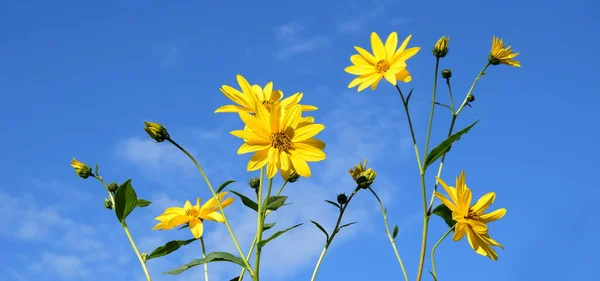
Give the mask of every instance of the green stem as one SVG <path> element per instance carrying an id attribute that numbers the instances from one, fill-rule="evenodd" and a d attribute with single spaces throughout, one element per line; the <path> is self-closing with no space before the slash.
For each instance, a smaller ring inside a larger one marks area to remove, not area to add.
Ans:
<path id="1" fill-rule="evenodd" d="M 256 237 L 256 246 L 255 267 L 253 277 L 253 281 L 259 281 L 260 264 L 260 260 L 262 251 L 262 247 L 257 244 L 262 241 L 262 237 L 265 217 L 266 215 L 268 199 L 269 199 L 272 187 L 273 179 L 274 178 L 270 178 L 267 193 L 267 195 L 263 201 L 262 196 L 263 191 L 262 190 L 263 174 L 261 171 L 261 184 L 259 188 L 258 203 L 258 217 L 257 221 L 258 221 Z"/>
<path id="2" fill-rule="evenodd" d="M 480 72 L 472 84 L 463 102 L 459 108 L 456 112 L 455 115 L 457 115 L 461 112 L 468 102 L 468 99 L 475 87 L 480 78 L 485 74 L 485 70 L 492 64 L 488 63 L 487 63 L 483 69 Z"/>
<path id="3" fill-rule="evenodd" d="M 453 226 L 441 237 L 433 247 L 431 252 L 431 256 L 432 268 L 433 274 L 436 280 L 438 279 L 435 264 L 435 257 L 434 259 L 435 252 L 437 248 L 446 237 L 454 230 L 455 226 Z"/>
<path id="4" fill-rule="evenodd" d="M 207 254 L 206 253 L 206 249 L 203 237 L 200 237 L 200 239 L 202 250 L 203 258 L 206 258 Z M 209 281 L 208 270 L 208 263 L 204 263 L 204 267 L 205 281 Z"/>
<path id="5" fill-rule="evenodd" d="M 408 123 L 410 130 L 413 143 L 413 145 L 416 155 L 417 162 L 419 170 L 420 173 L 422 169 L 421 163 L 420 156 L 416 139 L 414 131 L 413 126 L 408 107 L 408 100 L 406 100 L 401 90 L 397 84 L 396 88 L 402 100 L 402 101 L 405 111 L 407 118 Z"/>
<path id="6" fill-rule="evenodd" d="M 427 211 L 428 216 L 430 216 L 435 198 L 433 194 L 437 191 L 438 183 L 437 178 L 439 178 L 440 177 L 442 172 L 445 159 L 446 159 L 447 153 L 444 153 L 442 156 L 438 169 L 438 170 L 432 194 Z M 457 118 L 458 116 L 454 114 L 453 113 L 449 130 L 447 136 L 448 138 L 452 135 L 454 126 Z"/>
<path id="7" fill-rule="evenodd" d="M 313 272 L 311 279 L 311 281 L 314 281 L 316 277 L 321 264 L 327 251 L 333 240 L 337 234 L 340 230 L 340 224 L 345 211 L 347 207 L 356 193 L 362 188 L 358 187 L 357 187 L 349 197 L 346 203 L 340 208 L 340 212 L 333 231 L 331 235 L 327 240 L 323 250 L 318 260 Z"/>
<path id="8" fill-rule="evenodd" d="M 409 280 L 407 272 L 401 258 L 396 246 L 395 241 L 395 239 L 390 232 L 389 229 L 387 218 L 387 213 L 380 199 L 373 189 L 369 187 L 369 190 L 372 192 L 379 204 L 381 212 L 383 217 L 385 229 L 386 229 L 386 233 L 389 239 L 395 254 L 400 266 L 404 276 L 405 280 L 407 281 Z"/>
<path id="9" fill-rule="evenodd" d="M 449 77 L 448 79 L 447 77 L 446 81 L 447 87 L 448 87 L 450 103 L 451 103 L 451 109 L 453 116 L 455 112 L 455 111 L 453 98 L 451 86 Z"/>
<path id="10" fill-rule="evenodd" d="M 135 253 L 138 259 L 139 260 L 144 272 L 147 280 L 149 281 L 153 280 L 151 278 L 145 262 L 138 250 L 136 245 L 131 235 L 125 222 L 124 220 L 121 224 L 126 234 Z M 109 191 L 108 186 L 101 176 L 97 175 L 93 175 L 93 177 L 100 181 L 107 191 L 113 207 L 113 210 L 115 210 L 115 202 L 113 194 Z"/>
<path id="11" fill-rule="evenodd" d="M 427 135 L 426 139 L 424 155 L 423 159 L 426 159 L 428 154 L 429 145 L 432 127 L 435 109 L 436 93 L 437 88 L 438 72 L 440 58 L 436 56 L 436 63 L 435 68 L 432 99 L 431 106 Z"/>
<path id="12" fill-rule="evenodd" d="M 286 180 L 279 189 L 277 193 L 276 192 L 276 196 L 279 196 L 280 194 L 281 193 L 288 182 L 287 180 Z"/>
<path id="13" fill-rule="evenodd" d="M 218 207 L 224 219 L 225 224 L 229 233 L 240 256 L 244 262 L 245 265 L 249 270 L 251 267 L 244 255 L 234 234 L 232 229 L 226 216 L 222 205 L 217 194 L 211 184 L 204 171 L 194 157 L 186 150 L 173 140 L 171 138 L 167 138 L 167 140 L 179 149 L 190 158 L 195 165 L 205 181 L 209 188 L 212 194 L 216 201 Z M 251 270 L 250 272 L 252 275 L 253 273 Z"/>

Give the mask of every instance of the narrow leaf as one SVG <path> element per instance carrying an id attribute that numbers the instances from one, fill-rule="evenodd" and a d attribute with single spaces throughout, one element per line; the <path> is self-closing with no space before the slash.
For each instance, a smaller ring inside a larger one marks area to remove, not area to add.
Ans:
<path id="1" fill-rule="evenodd" d="M 136 206 L 139 207 L 145 207 L 151 204 L 153 202 L 143 199 L 137 199 L 137 201 Z"/>
<path id="2" fill-rule="evenodd" d="M 230 184 L 236 181 L 230 180 L 229 180 L 225 182 L 217 189 L 216 193 L 219 193 L 224 189 Z"/>
<path id="3" fill-rule="evenodd" d="M 180 230 L 184 228 L 188 228 L 189 227 L 189 223 L 186 223 L 186 224 L 179 228 L 177 229 Z"/>
<path id="4" fill-rule="evenodd" d="M 280 231 L 278 231 L 272 235 L 272 236 L 265 240 L 259 241 L 257 245 L 257 246 L 261 248 L 263 247 L 269 242 L 288 231 L 293 229 L 303 224 L 301 223 L 296 225 L 295 225 L 284 230 Z"/>
<path id="5" fill-rule="evenodd" d="M 175 251 L 181 247 L 190 243 L 198 239 L 192 238 L 194 239 L 184 240 L 176 240 L 167 242 L 164 246 L 161 246 L 157 248 L 149 255 L 147 259 L 151 259 L 159 257 L 164 256 Z"/>
<path id="6" fill-rule="evenodd" d="M 242 267 L 247 269 L 242 258 L 238 257 L 226 252 L 211 252 L 204 258 L 194 260 L 187 264 L 181 266 L 170 271 L 164 272 L 163 274 L 177 275 L 195 266 L 207 263 L 214 262 L 218 262 L 222 261 L 231 262 L 239 265 Z"/>
<path id="7" fill-rule="evenodd" d="M 358 223 L 356 222 L 350 222 L 352 223 L 348 223 L 343 225 L 339 227 L 340 231 L 342 228 Z"/>
<path id="8" fill-rule="evenodd" d="M 265 231 L 275 226 L 275 222 L 271 223 L 265 223 L 263 227 L 263 231 Z"/>
<path id="9" fill-rule="evenodd" d="M 329 239 L 329 235 L 325 229 L 318 223 L 315 221 L 311 220 L 312 223 L 323 232 L 326 236 L 326 240 L 328 241 Z"/>
<path id="10" fill-rule="evenodd" d="M 452 212 L 446 205 L 442 204 L 441 204 L 435 208 L 432 213 L 439 216 L 444 219 L 444 220 L 449 227 L 453 227 L 456 223 L 457 222 L 452 219 Z"/>
<path id="11" fill-rule="evenodd" d="M 267 203 L 267 210 L 276 210 L 282 206 L 283 206 L 288 196 L 272 196 L 268 198 Z"/>
<path id="12" fill-rule="evenodd" d="M 251 199 L 242 194 L 239 193 L 235 191 L 231 190 L 232 193 L 236 195 L 241 199 L 243 204 L 248 207 L 254 210 L 254 211 L 258 211 L 258 204 Z"/>
<path id="13" fill-rule="evenodd" d="M 466 134 L 473 126 L 479 122 L 477 119 L 473 124 L 454 134 L 442 142 L 430 152 L 425 160 L 424 165 L 424 169 L 425 169 L 443 155 L 449 151 L 452 144 L 460 139 L 462 135 Z"/>
<path id="14" fill-rule="evenodd" d="M 94 173 L 97 177 L 99 175 L 98 170 L 99 172 L 99 166 L 97 163 L 94 170 Z"/>
<path id="15" fill-rule="evenodd" d="M 397 236 L 399 229 L 397 225 L 396 225 L 393 230 L 392 237 L 392 239 L 395 239 Z"/>
<path id="16" fill-rule="evenodd" d="M 429 272 L 432 276 L 434 281 L 438 281 L 435 275 L 430 271 Z"/>
<path id="17" fill-rule="evenodd" d="M 136 206 L 137 202 L 137 196 L 131 184 L 131 178 L 124 183 L 122 183 L 115 193 L 114 199 L 115 201 L 115 207 L 114 205 L 116 215 L 119 221 L 123 222 L 127 216 L 131 213 Z"/>
<path id="18" fill-rule="evenodd" d="M 329 200 L 324 200 L 324 201 L 337 207 L 338 209 L 342 207 L 337 203 Z"/>
<path id="19" fill-rule="evenodd" d="M 228 281 L 240 281 L 239 277 L 241 276 L 237 276 L 232 279 Z"/>
<path id="20" fill-rule="evenodd" d="M 406 105 L 408 105 L 410 98 L 412 95 L 414 89 L 411 89 L 408 95 L 407 96 L 406 101 Z"/>

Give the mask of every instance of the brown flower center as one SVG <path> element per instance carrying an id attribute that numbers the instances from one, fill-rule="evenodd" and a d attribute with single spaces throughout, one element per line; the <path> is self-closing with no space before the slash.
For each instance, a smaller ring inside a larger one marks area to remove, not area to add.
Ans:
<path id="1" fill-rule="evenodd" d="M 262 103 L 267 110 L 268 111 L 270 112 L 270 108 L 272 103 L 271 103 L 268 101 L 263 101 Z"/>
<path id="2" fill-rule="evenodd" d="M 190 208 L 185 210 L 185 214 L 188 216 L 197 217 L 199 215 L 199 211 L 194 208 Z"/>
<path id="3" fill-rule="evenodd" d="M 285 151 L 291 148 L 291 144 L 292 144 L 290 139 L 285 133 L 281 132 L 277 132 L 272 134 L 271 134 L 270 138 L 271 144 L 271 146 L 279 150 Z"/>
<path id="4" fill-rule="evenodd" d="M 390 67 L 390 63 L 386 60 L 379 60 L 376 65 L 376 69 L 377 73 L 383 73 L 387 71 Z"/>
<path id="5" fill-rule="evenodd" d="M 469 209 L 467 216 L 464 216 L 464 219 L 477 220 L 479 220 L 479 216 L 471 209 Z"/>

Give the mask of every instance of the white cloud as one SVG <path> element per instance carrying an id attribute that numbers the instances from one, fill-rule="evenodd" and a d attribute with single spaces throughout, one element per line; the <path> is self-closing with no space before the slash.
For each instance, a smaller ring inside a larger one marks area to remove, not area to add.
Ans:
<path id="1" fill-rule="evenodd" d="M 305 35 L 309 32 L 305 32 L 308 28 L 306 24 L 306 20 L 299 20 L 276 27 L 274 30 L 275 37 L 280 46 L 280 50 L 276 53 L 279 59 L 284 59 L 291 56 L 312 51 L 329 46 L 330 42 L 328 37 L 324 35 Z"/>
<path id="2" fill-rule="evenodd" d="M 86 267 L 81 259 L 75 256 L 59 254 L 55 253 L 42 253 L 39 257 L 40 261 L 32 264 L 30 269 L 37 272 L 46 271 L 50 271 L 63 278 L 69 279 L 76 278 L 82 278 L 90 276 L 90 271 Z"/>

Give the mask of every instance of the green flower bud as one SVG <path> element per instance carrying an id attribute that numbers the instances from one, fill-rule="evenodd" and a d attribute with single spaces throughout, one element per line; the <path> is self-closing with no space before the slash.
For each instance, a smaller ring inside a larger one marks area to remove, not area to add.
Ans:
<path id="1" fill-rule="evenodd" d="M 108 187 L 108 191 L 112 193 L 116 192 L 116 191 L 119 187 L 120 186 L 116 183 L 112 182 L 113 183 L 108 184 L 107 189 Z"/>
<path id="2" fill-rule="evenodd" d="M 452 75 L 452 71 L 449 69 L 444 69 L 442 72 L 442 77 L 446 79 L 450 79 Z"/>
<path id="3" fill-rule="evenodd" d="M 258 189 L 260 185 L 260 179 L 256 177 L 250 180 L 248 184 L 249 184 L 249 186 L 253 189 Z"/>
<path id="4" fill-rule="evenodd" d="M 445 36 L 442 36 L 437 42 L 434 47 L 433 50 L 433 55 L 438 58 L 442 58 L 445 57 L 448 52 L 448 48 L 449 38 Z"/>
<path id="5" fill-rule="evenodd" d="M 341 205 L 343 205 L 347 203 L 348 201 L 348 197 L 343 193 L 342 193 L 337 196 L 337 202 Z"/>
<path id="6" fill-rule="evenodd" d="M 374 181 L 376 177 L 376 172 L 370 168 L 360 174 L 357 179 L 356 182 L 361 188 L 365 189 L 369 188 Z"/>
<path id="7" fill-rule="evenodd" d="M 474 101 L 475 100 L 475 96 L 471 94 L 467 97 L 467 102 L 470 103 Z"/>
<path id="8" fill-rule="evenodd" d="M 145 123 L 144 121 L 145 127 L 144 129 L 150 137 L 158 142 L 162 142 L 170 137 L 165 127 L 157 123 L 151 122 L 146 121 Z"/>
<path id="9" fill-rule="evenodd" d="M 296 182 L 299 178 L 300 176 L 295 172 L 291 172 L 293 173 L 289 176 L 287 181 L 290 183 L 292 183 Z"/>
<path id="10" fill-rule="evenodd" d="M 106 198 L 104 200 L 104 207 L 110 210 L 112 210 L 113 206 L 112 201 L 110 199 Z"/>
<path id="11" fill-rule="evenodd" d="M 141 253 L 141 255 L 140 255 L 142 259 L 143 262 L 145 263 L 147 260 L 149 255 L 146 253 Z"/>
<path id="12" fill-rule="evenodd" d="M 92 173 L 92 169 L 84 163 L 80 162 L 74 158 L 73 158 L 70 165 L 71 166 L 75 169 L 76 174 L 80 177 L 84 179 L 87 179 L 88 177 L 93 175 Z"/>

